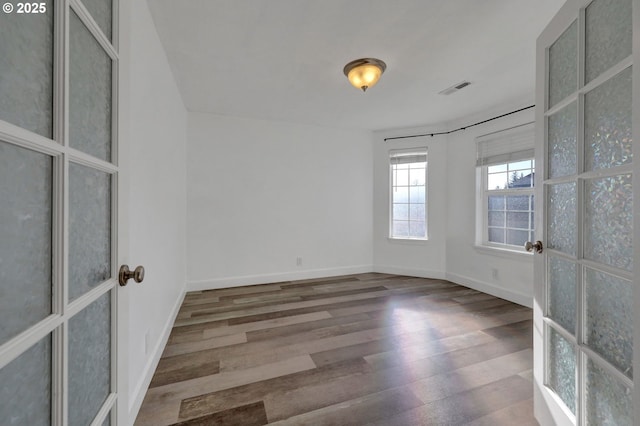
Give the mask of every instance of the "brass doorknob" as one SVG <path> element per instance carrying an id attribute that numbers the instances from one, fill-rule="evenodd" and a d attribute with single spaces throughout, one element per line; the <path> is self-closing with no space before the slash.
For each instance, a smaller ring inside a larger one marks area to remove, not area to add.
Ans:
<path id="1" fill-rule="evenodd" d="M 128 265 L 125 264 L 120 267 L 119 274 L 119 282 L 120 286 L 126 286 L 129 279 L 133 278 L 136 283 L 141 283 L 144 278 L 145 271 L 143 266 L 137 266 L 134 271 L 130 270 Z"/>
<path id="2" fill-rule="evenodd" d="M 529 240 L 525 243 L 524 247 L 527 252 L 532 252 L 535 248 L 535 252 L 540 253 L 544 252 L 543 251 L 543 243 L 539 240 L 532 244 Z"/>

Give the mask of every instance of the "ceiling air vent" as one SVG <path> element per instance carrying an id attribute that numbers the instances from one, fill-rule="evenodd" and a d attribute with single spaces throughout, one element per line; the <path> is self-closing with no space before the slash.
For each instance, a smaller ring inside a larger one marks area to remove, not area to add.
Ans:
<path id="1" fill-rule="evenodd" d="M 439 92 L 439 94 L 444 95 L 449 95 L 460 90 L 461 89 L 471 84 L 471 83 L 467 81 L 463 81 L 450 87 L 443 90 L 443 91 Z"/>

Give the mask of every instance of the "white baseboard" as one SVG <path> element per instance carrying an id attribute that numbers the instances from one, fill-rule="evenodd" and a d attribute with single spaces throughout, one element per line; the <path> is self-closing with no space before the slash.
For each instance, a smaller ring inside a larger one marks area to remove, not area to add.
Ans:
<path id="1" fill-rule="evenodd" d="M 358 265 L 355 266 L 332 268 L 308 270 L 291 272 L 275 273 L 229 277 L 211 279 L 187 281 L 187 291 L 196 291 L 235 287 L 248 285 L 263 284 L 286 281 L 329 277 L 334 276 L 355 274 L 372 272 L 373 265 Z"/>
<path id="2" fill-rule="evenodd" d="M 493 284 L 477 280 L 464 276 L 452 273 L 446 273 L 446 279 L 460 285 L 474 289 L 512 302 L 531 308 L 533 307 L 533 296 L 529 296 L 506 288 L 497 286 Z"/>
<path id="3" fill-rule="evenodd" d="M 142 377 L 135 389 L 130 393 L 131 397 L 129 400 L 129 418 L 135 420 L 139 411 L 163 352 L 165 348 L 176 318 L 185 297 L 187 291 L 183 291 L 180 297 L 178 297 L 176 303 L 170 313 L 167 321 L 162 330 L 160 338 L 150 354 L 149 361 L 145 367 Z"/>
<path id="4" fill-rule="evenodd" d="M 412 268 L 391 266 L 383 265 L 375 265 L 372 272 L 383 273 L 401 275 L 419 277 L 423 278 L 442 279 L 446 279 L 446 275 L 444 272 Z"/>

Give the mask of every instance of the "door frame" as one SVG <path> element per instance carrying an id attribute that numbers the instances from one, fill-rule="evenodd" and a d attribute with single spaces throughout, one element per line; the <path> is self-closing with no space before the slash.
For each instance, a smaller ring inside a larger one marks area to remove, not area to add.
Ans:
<path id="1" fill-rule="evenodd" d="M 640 0 L 632 0 L 632 23 L 633 29 L 632 54 L 634 66 L 632 70 L 632 83 L 634 87 L 632 91 L 632 123 L 633 147 L 634 155 L 638 156 L 633 163 L 633 173 L 632 177 L 633 195 L 635 202 L 633 220 L 633 237 L 634 245 L 633 260 L 634 264 L 633 273 L 633 310 L 634 314 L 633 323 L 633 336 L 634 340 L 633 353 L 634 378 L 633 415 L 636 422 L 640 419 L 640 216 L 637 212 L 640 205 L 640 154 L 640 101 L 640 91 L 638 87 L 640 83 Z"/>
<path id="2" fill-rule="evenodd" d="M 116 269 L 121 265 L 128 264 L 129 250 L 129 172 L 130 162 L 129 150 L 130 136 L 130 101 L 129 97 L 130 77 L 129 68 L 131 35 L 131 0 L 113 0 L 114 6 L 114 17 L 117 16 L 117 27 L 113 30 L 114 43 L 118 51 L 117 86 L 114 92 L 117 105 L 117 161 L 119 168 L 117 184 L 118 202 L 114 210 L 118 218 Z M 117 392 L 117 400 L 115 406 L 115 417 L 117 425 L 127 426 L 133 424 L 136 413 L 132 413 L 132 401 L 130 401 L 129 376 L 129 292 L 127 288 L 116 285 L 117 309 L 116 317 L 117 339 L 114 346 L 116 352 L 114 361 L 116 366 L 115 384 Z"/>

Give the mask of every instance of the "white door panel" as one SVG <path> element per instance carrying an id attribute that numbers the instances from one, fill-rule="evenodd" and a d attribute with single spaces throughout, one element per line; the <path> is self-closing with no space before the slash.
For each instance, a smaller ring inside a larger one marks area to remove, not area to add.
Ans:
<path id="1" fill-rule="evenodd" d="M 541 424 L 634 424 L 634 359 L 634 303 L 638 304 L 634 273 L 634 231 L 633 198 L 636 167 L 633 161 L 634 117 L 638 115 L 633 106 L 633 12 L 639 6 L 637 0 L 568 0 L 537 41 L 536 120 L 536 236 L 544 242 L 544 251 L 536 256 L 535 265 L 534 345 L 535 407 L 536 415 Z"/>
<path id="2" fill-rule="evenodd" d="M 116 424 L 120 407 L 118 371 L 118 329 L 125 328 L 118 304 L 123 298 L 117 281 L 118 266 L 127 253 L 119 222 L 119 196 L 121 185 L 118 139 L 118 48 L 117 3 L 111 0 L 41 2 L 37 8 L 22 6 L 27 13 L 17 14 L 20 4 L 11 2 L 15 10 L 0 14 L 0 179 L 0 420 L 3 425 L 61 425 Z"/>

